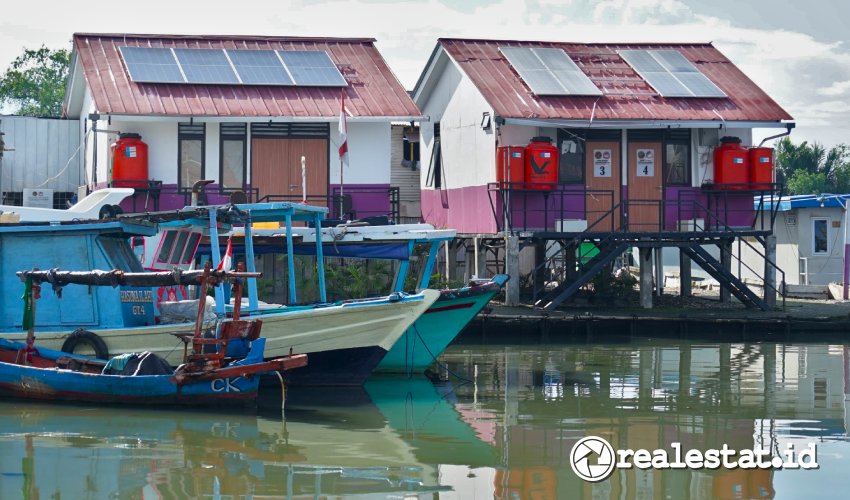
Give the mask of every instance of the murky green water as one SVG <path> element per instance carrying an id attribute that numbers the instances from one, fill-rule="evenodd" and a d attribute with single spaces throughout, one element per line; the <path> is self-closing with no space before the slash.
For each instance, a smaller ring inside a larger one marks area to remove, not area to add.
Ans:
<path id="1" fill-rule="evenodd" d="M 443 358 L 449 371 L 471 381 L 449 376 L 450 382 L 434 384 L 423 378 L 374 379 L 362 390 L 326 390 L 292 394 L 284 422 L 273 408 L 255 413 L 187 412 L 0 403 L 0 498 L 56 499 L 157 498 L 589 498 L 593 499 L 844 498 L 850 461 L 847 402 L 850 385 L 850 346 L 822 344 L 719 344 L 670 341 L 643 341 L 614 345 L 453 346 Z M 570 450 L 579 439 L 589 435 L 602 436 L 618 449 L 669 448 L 669 443 L 680 442 L 684 449 L 749 448 L 785 449 L 789 442 L 801 447 L 817 442 L 819 470 L 615 470 L 607 480 L 593 484 L 579 479 L 569 465 Z"/>

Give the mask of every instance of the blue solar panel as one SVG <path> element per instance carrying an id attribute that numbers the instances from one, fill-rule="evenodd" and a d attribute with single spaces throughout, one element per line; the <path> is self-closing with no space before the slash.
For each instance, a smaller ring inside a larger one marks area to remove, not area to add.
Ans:
<path id="1" fill-rule="evenodd" d="M 293 85 L 293 82 L 275 51 L 271 50 L 227 50 L 227 53 L 243 84 L 250 85 Z"/>
<path id="2" fill-rule="evenodd" d="M 558 48 L 528 47 L 501 47 L 499 49 L 533 93 L 540 95 L 561 95 L 594 96 L 602 95 L 599 89 L 563 50 Z"/>
<path id="3" fill-rule="evenodd" d="M 295 85 L 302 86 L 322 86 L 341 87 L 348 86 L 346 81 L 326 52 L 320 51 L 277 51 L 294 81 Z"/>
<path id="4" fill-rule="evenodd" d="M 223 49 L 189 49 L 175 48 L 174 52 L 179 62 L 188 83 L 221 84 L 236 84 L 240 83 L 232 67 L 225 54 Z"/>
<path id="5" fill-rule="evenodd" d="M 725 93 L 678 51 L 669 50 L 624 50 L 619 52 L 622 58 L 630 65 L 660 94 L 665 97 L 709 97 L 718 98 L 727 97 Z"/>
<path id="6" fill-rule="evenodd" d="M 185 80 L 171 50 L 167 48 L 129 47 L 119 47 L 131 80 L 135 82 L 168 83 L 185 83 Z"/>

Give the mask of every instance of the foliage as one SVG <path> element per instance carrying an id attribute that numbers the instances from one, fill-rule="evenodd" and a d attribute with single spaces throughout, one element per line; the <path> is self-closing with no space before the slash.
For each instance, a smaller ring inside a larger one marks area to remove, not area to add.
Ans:
<path id="1" fill-rule="evenodd" d="M 70 61 L 70 52 L 65 49 L 50 49 L 43 46 L 38 49 L 24 49 L 24 53 L 13 61 L 10 66 L 0 78 L 0 105 L 14 104 L 14 113 L 27 116 L 56 117 L 61 115 L 65 91 L 65 86 L 69 71 Z"/>
<path id="2" fill-rule="evenodd" d="M 846 144 L 840 144 L 828 150 L 818 143 L 809 144 L 806 140 L 798 145 L 793 143 L 789 137 L 783 137 L 776 146 L 776 156 L 777 181 L 786 183 L 790 194 L 850 193 L 850 147 Z"/>
<path id="3" fill-rule="evenodd" d="M 625 268 L 616 270 L 614 273 L 604 272 L 595 275 L 590 284 L 595 295 L 602 297 L 625 297 L 628 293 L 633 292 L 637 279 L 628 272 Z"/>

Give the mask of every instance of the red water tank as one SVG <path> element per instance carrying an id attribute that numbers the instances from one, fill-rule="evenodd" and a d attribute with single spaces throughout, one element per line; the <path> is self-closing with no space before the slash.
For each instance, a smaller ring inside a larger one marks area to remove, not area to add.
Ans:
<path id="1" fill-rule="evenodd" d="M 149 177 L 148 154 L 148 145 L 142 141 L 140 134 L 130 133 L 124 133 L 119 135 L 119 140 L 111 145 L 112 153 L 112 187 L 147 187 Z"/>
<path id="2" fill-rule="evenodd" d="M 525 162 L 525 146 L 499 146 L 497 150 L 496 166 L 497 170 L 496 175 L 497 182 L 502 183 L 511 183 L 503 187 L 506 189 L 523 189 Z"/>
<path id="3" fill-rule="evenodd" d="M 764 147 L 753 147 L 749 149 L 749 160 L 750 181 L 753 185 L 753 189 L 771 189 L 774 178 L 774 162 L 773 149 Z"/>
<path id="4" fill-rule="evenodd" d="M 726 136 L 720 139 L 721 144 L 714 150 L 714 179 L 715 185 L 722 189 L 747 189 L 750 181 L 748 162 L 748 150 L 741 145 L 741 138 Z"/>
<path id="5" fill-rule="evenodd" d="M 525 180 L 527 189 L 549 190 L 554 189 L 558 181 L 559 158 L 557 146 L 552 145 L 550 137 L 534 137 L 525 149 Z"/>

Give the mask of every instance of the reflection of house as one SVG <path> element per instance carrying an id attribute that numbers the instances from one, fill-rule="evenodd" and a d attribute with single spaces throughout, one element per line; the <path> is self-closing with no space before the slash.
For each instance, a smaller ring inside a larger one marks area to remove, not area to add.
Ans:
<path id="1" fill-rule="evenodd" d="M 799 285 L 825 285 L 831 282 L 839 283 L 843 281 L 843 276 L 845 249 L 844 240 L 845 236 L 844 221 L 845 207 L 850 199 L 850 195 L 803 195 L 784 197 L 777 203 L 778 209 L 775 225 L 775 233 L 777 245 L 777 264 L 785 273 L 785 283 Z M 757 258 L 751 253 L 745 253 L 745 262 L 751 264 Z"/>
<path id="2" fill-rule="evenodd" d="M 75 34 L 72 67 L 65 105 L 67 116 L 82 118 L 80 132 L 85 139 L 85 165 L 92 185 L 112 184 L 132 176 L 112 171 L 110 146 L 117 138 L 115 132 L 140 134 L 149 147 L 149 175 L 140 185 L 149 188 L 136 196 L 136 210 L 158 197 L 161 209 L 184 205 L 187 192 L 198 179 L 212 179 L 217 183 L 210 189 L 211 201 L 219 201 L 235 190 L 246 190 L 250 199 L 302 200 L 302 157 L 306 163 L 306 199 L 317 204 L 328 203 L 339 194 L 344 180 L 344 217 L 398 214 L 398 192 L 391 183 L 392 121 L 412 122 L 421 115 L 376 48 L 373 39 L 155 35 L 122 35 Z M 349 166 L 340 180 L 338 127 L 343 93 L 347 115 Z"/>
<path id="3" fill-rule="evenodd" d="M 688 249 L 672 242 L 687 239 L 696 249 L 698 241 L 728 248 L 737 236 L 769 236 L 771 227 L 753 227 L 752 194 L 774 191 L 769 170 L 765 184 L 750 184 L 749 173 L 732 163 L 719 173 L 714 172 L 713 152 L 725 135 L 751 146 L 754 128 L 792 128 L 791 117 L 710 44 L 595 44 L 455 39 L 439 40 L 412 94 L 429 123 L 422 123 L 422 211 L 425 222 L 455 228 L 475 245 L 507 247 L 497 257 L 506 261 L 509 275 L 521 272 L 515 256 L 523 246 L 534 254 L 541 283 L 546 280 L 544 270 L 566 269 L 566 285 L 541 303 L 554 306 L 562 302 L 633 243 L 641 240 L 642 269 L 652 267 L 651 254 L 666 246 Z M 585 269 L 572 276 L 582 242 L 600 250 Z M 547 258 L 546 242 L 564 247 L 560 260 Z M 687 256 L 703 268 L 714 266 L 714 257 Z M 509 302 L 518 298 L 519 278 L 508 285 Z M 734 278 L 719 271 L 711 270 L 722 283 Z M 499 155 L 505 154 L 503 173 L 497 173 Z M 516 152 L 497 149 L 508 146 L 518 147 Z"/>

